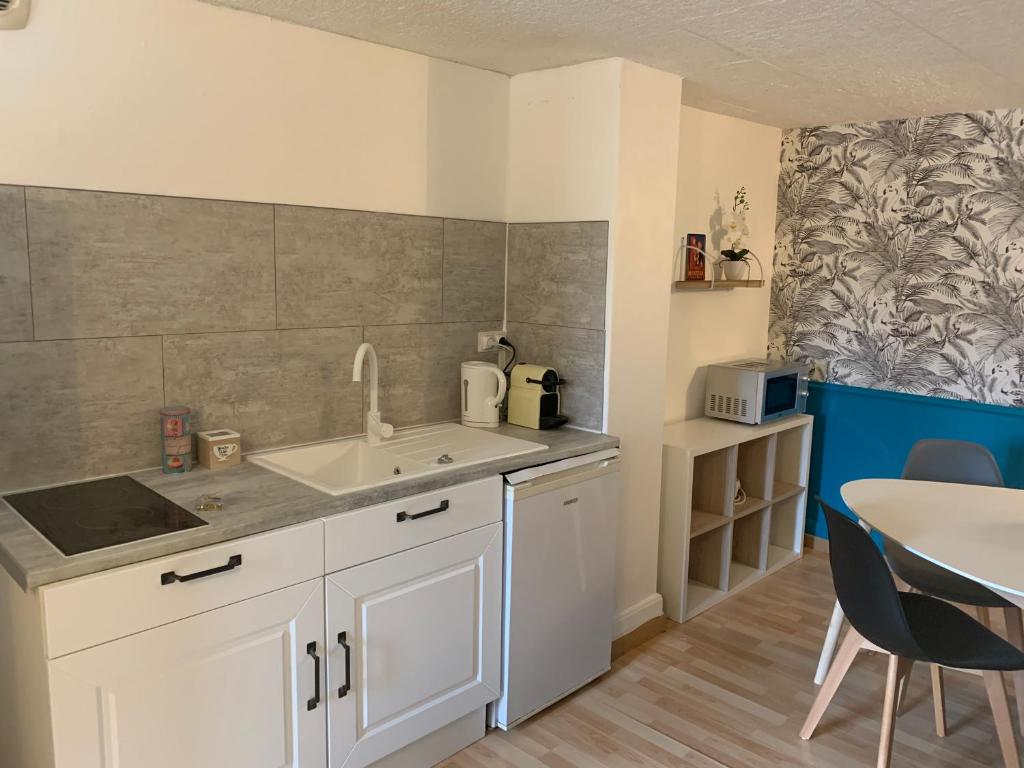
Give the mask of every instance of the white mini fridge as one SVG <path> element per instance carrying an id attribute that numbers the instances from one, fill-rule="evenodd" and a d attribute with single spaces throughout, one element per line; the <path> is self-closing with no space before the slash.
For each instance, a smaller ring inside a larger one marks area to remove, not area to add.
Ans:
<path id="1" fill-rule="evenodd" d="M 615 449 L 582 456 L 507 475 L 505 489 L 504 590 L 502 696 L 492 711 L 492 724 L 507 730 L 609 670 L 615 606 L 615 560 L 619 502 L 619 451 Z"/>

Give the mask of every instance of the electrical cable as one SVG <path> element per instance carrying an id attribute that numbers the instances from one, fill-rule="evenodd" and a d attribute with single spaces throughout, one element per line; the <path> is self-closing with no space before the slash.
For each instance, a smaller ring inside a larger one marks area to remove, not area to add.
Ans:
<path id="1" fill-rule="evenodd" d="M 512 356 L 503 369 L 503 374 L 508 375 L 510 369 L 516 360 L 517 354 L 515 346 L 505 337 L 503 336 L 498 339 L 498 346 L 510 351 L 511 351 Z"/>

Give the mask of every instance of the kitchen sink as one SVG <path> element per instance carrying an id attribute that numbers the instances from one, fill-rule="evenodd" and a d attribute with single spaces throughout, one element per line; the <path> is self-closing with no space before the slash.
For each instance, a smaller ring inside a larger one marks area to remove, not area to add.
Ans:
<path id="1" fill-rule="evenodd" d="M 396 431 L 392 437 L 372 446 L 365 436 L 267 452 L 247 457 L 249 461 L 331 495 L 385 485 L 406 478 L 544 450 L 545 445 L 456 424 L 449 423 Z"/>

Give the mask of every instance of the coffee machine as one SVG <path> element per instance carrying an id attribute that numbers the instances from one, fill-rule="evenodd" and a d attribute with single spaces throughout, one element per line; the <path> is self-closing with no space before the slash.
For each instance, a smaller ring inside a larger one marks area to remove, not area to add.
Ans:
<path id="1" fill-rule="evenodd" d="M 568 418 L 560 413 L 560 399 L 559 388 L 567 383 L 561 379 L 555 369 L 540 365 L 520 364 L 512 368 L 508 402 L 508 423 L 535 429 L 549 429 L 558 427 L 568 422 Z"/>

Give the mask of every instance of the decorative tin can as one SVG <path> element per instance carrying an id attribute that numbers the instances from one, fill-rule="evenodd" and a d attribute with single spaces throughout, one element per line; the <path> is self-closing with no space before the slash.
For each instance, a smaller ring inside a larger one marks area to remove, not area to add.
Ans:
<path id="1" fill-rule="evenodd" d="M 172 455 L 164 454 L 162 462 L 162 472 L 169 474 L 183 473 L 191 471 L 193 462 L 191 453 L 177 455 Z"/>
<path id="2" fill-rule="evenodd" d="M 191 435 L 191 409 L 185 406 L 169 406 L 164 408 L 160 411 L 162 434 L 164 438 Z"/>
<path id="3" fill-rule="evenodd" d="M 183 406 L 168 406 L 160 411 L 161 423 L 161 433 L 163 442 L 162 469 L 164 473 L 171 474 L 189 472 L 192 467 L 192 438 L 191 429 L 192 413 L 190 408 Z"/>

